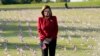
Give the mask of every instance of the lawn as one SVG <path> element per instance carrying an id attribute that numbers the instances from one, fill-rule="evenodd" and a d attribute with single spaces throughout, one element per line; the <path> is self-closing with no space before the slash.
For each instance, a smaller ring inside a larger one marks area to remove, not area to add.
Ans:
<path id="1" fill-rule="evenodd" d="M 100 36 L 100 16 L 99 18 L 100 11 L 99 11 L 100 9 L 53 9 L 53 14 L 57 16 L 58 20 L 59 29 L 57 45 L 56 56 L 88 56 L 93 56 L 100 55 L 99 53 L 100 49 L 99 50 L 100 44 L 99 38 Z M 28 56 L 32 56 L 32 54 L 36 54 L 37 56 L 41 56 L 41 52 L 38 38 L 37 33 L 37 28 L 36 30 L 37 23 L 37 19 L 40 15 L 41 17 L 40 10 L 41 9 L 34 10 L 28 9 L 30 10 L 20 10 L 4 11 L 0 11 L 0 43 L 0 56 L 7 56 L 3 53 L 7 53 L 8 52 L 11 56 L 20 56 L 22 55 L 18 53 L 18 48 L 20 48 L 23 54 Z M 4 39 L 2 38 L 6 38 L 8 40 L 7 42 L 7 46 L 8 48 L 6 52 L 5 41 L 3 41 Z M 21 40 L 19 33 L 21 34 L 22 32 L 22 37 L 23 37 Z M 30 50 L 33 49 L 34 51 Z M 32 30 L 32 32 L 29 31 Z M 30 34 L 31 32 L 32 34 L 32 35 Z"/>
<path id="2" fill-rule="evenodd" d="M 19 4 L 5 5 L 0 5 L 0 9 L 10 9 L 8 8 L 13 9 L 26 8 L 40 8 L 44 5 L 50 5 L 52 7 L 60 7 L 64 8 L 65 7 L 65 3 L 67 2 L 58 2 L 54 3 L 50 2 L 51 3 L 39 3 L 25 4 Z M 88 2 L 70 2 L 66 3 L 68 4 L 68 7 L 100 7 L 100 1 L 90 1 Z"/>
<path id="3" fill-rule="evenodd" d="M 100 7 L 100 1 L 98 2 L 97 0 L 96 2 L 94 1 L 92 2 L 72 2 L 70 3 L 69 1 L 68 6 L 71 7 Z"/>
<path id="4" fill-rule="evenodd" d="M 39 3 L 27 4 L 17 4 L 13 5 L 15 4 L 11 5 L 0 5 L 0 8 L 40 8 L 44 5 L 50 5 L 52 7 L 65 7 L 64 4 L 66 3 L 62 2 L 57 2 L 59 3 Z"/>

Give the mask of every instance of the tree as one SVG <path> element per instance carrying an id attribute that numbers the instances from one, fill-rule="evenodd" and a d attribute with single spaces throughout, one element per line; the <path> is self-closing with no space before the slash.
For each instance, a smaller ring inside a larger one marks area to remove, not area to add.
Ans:
<path id="1" fill-rule="evenodd" d="M 0 0 L 0 4 L 2 4 L 1 0 Z"/>
<path id="2" fill-rule="evenodd" d="M 22 3 L 25 4 L 29 4 L 34 0 L 22 0 Z"/>
<path id="3" fill-rule="evenodd" d="M 1 0 L 2 4 L 17 4 L 19 2 L 16 0 Z"/>
<path id="4" fill-rule="evenodd" d="M 35 2 L 41 2 L 43 0 L 35 0 Z"/>
<path id="5" fill-rule="evenodd" d="M 32 2 L 34 0 L 1 0 L 2 4 L 28 4 Z"/>

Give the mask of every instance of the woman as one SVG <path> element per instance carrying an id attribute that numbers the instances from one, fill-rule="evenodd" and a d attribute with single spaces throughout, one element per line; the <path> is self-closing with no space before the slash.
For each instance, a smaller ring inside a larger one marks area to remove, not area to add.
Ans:
<path id="1" fill-rule="evenodd" d="M 42 8 L 41 15 L 42 13 L 42 17 L 39 17 L 38 20 L 38 24 L 37 29 L 38 27 L 38 33 L 41 45 L 42 55 L 43 56 L 48 56 L 48 49 L 49 51 L 49 56 L 55 56 L 56 44 L 57 40 L 58 26 L 57 20 L 56 16 L 52 16 L 52 12 L 50 6 L 46 5 Z"/>

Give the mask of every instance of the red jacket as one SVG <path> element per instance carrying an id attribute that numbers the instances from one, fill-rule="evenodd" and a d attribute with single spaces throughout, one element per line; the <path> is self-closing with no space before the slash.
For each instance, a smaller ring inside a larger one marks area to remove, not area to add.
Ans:
<path id="1" fill-rule="evenodd" d="M 38 20 L 38 27 L 37 25 L 38 33 L 39 37 L 42 42 L 45 38 L 49 38 L 56 39 L 57 37 L 58 29 L 58 25 L 56 16 L 53 16 L 48 19 L 44 19 L 43 17 L 39 17 Z"/>

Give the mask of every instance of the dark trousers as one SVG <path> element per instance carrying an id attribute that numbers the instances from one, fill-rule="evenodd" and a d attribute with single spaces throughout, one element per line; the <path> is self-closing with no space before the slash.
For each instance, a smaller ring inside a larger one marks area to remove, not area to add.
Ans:
<path id="1" fill-rule="evenodd" d="M 55 56 L 56 44 L 57 41 L 56 40 L 52 40 L 49 44 L 45 44 L 46 48 L 44 49 L 42 49 L 43 43 L 41 40 L 41 44 L 42 56 L 48 56 L 48 52 L 49 54 L 49 56 Z"/>

